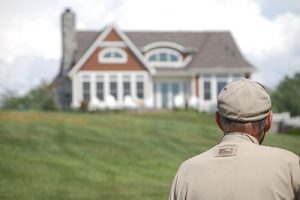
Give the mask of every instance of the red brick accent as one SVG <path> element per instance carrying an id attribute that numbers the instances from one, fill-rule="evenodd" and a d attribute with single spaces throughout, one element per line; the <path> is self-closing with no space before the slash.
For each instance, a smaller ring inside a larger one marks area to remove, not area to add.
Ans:
<path id="1" fill-rule="evenodd" d="M 146 70 L 144 66 L 143 65 L 128 48 L 123 48 L 126 52 L 128 56 L 128 58 L 127 63 L 115 63 L 117 64 L 111 63 L 99 63 L 98 59 L 98 55 L 101 50 L 102 49 L 98 48 L 85 63 L 81 68 L 80 71 L 144 71 Z"/>
<path id="2" fill-rule="evenodd" d="M 112 30 L 106 37 L 103 41 L 123 41 L 118 34 L 117 34 L 115 30 Z"/>

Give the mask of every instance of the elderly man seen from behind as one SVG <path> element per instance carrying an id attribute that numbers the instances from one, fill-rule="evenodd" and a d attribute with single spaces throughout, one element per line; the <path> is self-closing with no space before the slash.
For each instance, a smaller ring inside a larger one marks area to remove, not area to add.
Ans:
<path id="1" fill-rule="evenodd" d="M 217 103 L 218 110 L 215 115 L 216 121 L 219 127 L 224 133 L 224 135 L 216 146 L 207 151 L 184 162 L 180 167 L 173 182 L 169 196 L 169 200 L 284 200 L 290 200 L 299 199 L 300 174 L 299 157 L 291 152 L 282 149 L 271 147 L 261 145 L 267 132 L 271 125 L 272 120 L 271 103 L 270 97 L 264 87 L 259 83 L 246 79 L 241 79 L 227 84 L 219 94 Z"/>

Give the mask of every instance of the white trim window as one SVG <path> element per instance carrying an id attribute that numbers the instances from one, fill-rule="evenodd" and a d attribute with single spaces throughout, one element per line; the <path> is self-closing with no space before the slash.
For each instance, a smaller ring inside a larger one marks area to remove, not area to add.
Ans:
<path id="1" fill-rule="evenodd" d="M 124 75 L 123 78 L 123 98 L 124 100 L 126 96 L 131 96 L 131 76 L 129 75 Z"/>
<path id="2" fill-rule="evenodd" d="M 144 99 L 144 92 L 145 88 L 144 87 L 144 76 L 142 75 L 137 75 L 136 78 L 136 94 L 137 98 L 142 99 Z"/>
<path id="3" fill-rule="evenodd" d="M 227 84 L 228 80 L 228 75 L 224 74 L 219 74 L 216 76 L 217 80 L 217 96 L 225 86 Z"/>
<path id="4" fill-rule="evenodd" d="M 183 92 L 185 101 L 187 102 L 189 98 L 190 94 L 190 92 L 189 81 L 184 81 L 183 86 Z"/>
<path id="5" fill-rule="evenodd" d="M 85 101 L 90 101 L 91 95 L 91 82 L 90 77 L 89 75 L 85 75 L 83 76 L 82 77 L 82 100 Z"/>
<path id="6" fill-rule="evenodd" d="M 209 75 L 204 75 L 203 80 L 203 100 L 206 101 L 210 101 L 212 98 L 212 87 L 211 76 Z"/>
<path id="7" fill-rule="evenodd" d="M 96 94 L 98 99 L 102 101 L 104 100 L 104 94 L 105 96 L 104 87 L 104 79 L 103 75 L 97 75 L 96 78 Z"/>
<path id="8" fill-rule="evenodd" d="M 146 59 L 150 65 L 158 67 L 179 67 L 183 65 L 183 59 L 181 54 L 177 51 L 172 49 L 166 48 L 160 48 L 151 51 L 145 54 Z"/>
<path id="9" fill-rule="evenodd" d="M 107 47 L 109 48 L 105 48 L 99 52 L 98 57 L 99 64 L 100 63 L 127 63 L 128 58 L 127 54 L 123 49 L 114 47 Z"/>
<path id="10" fill-rule="evenodd" d="M 116 99 L 114 100 L 118 100 L 118 87 L 117 76 L 115 75 L 110 75 L 110 81 L 109 79 L 110 89 L 110 95 L 114 97 Z"/>

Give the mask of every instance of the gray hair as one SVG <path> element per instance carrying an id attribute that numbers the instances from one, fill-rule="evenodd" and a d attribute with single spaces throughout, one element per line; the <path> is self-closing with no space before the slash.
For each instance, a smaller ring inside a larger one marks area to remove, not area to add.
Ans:
<path id="1" fill-rule="evenodd" d="M 243 122 L 229 119 L 222 116 L 220 116 L 221 122 L 225 133 L 230 132 L 236 131 L 239 132 L 243 130 L 249 129 L 257 133 L 262 133 L 266 125 L 267 121 L 267 117 L 263 119 L 257 121 L 247 122 Z"/>

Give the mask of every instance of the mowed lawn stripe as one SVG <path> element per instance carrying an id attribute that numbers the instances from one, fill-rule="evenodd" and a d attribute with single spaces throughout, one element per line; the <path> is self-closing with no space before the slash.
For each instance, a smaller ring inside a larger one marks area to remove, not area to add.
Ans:
<path id="1" fill-rule="evenodd" d="M 181 162 L 210 148 L 215 145 L 222 134 L 214 123 L 213 115 L 209 114 L 190 111 L 162 112 L 136 112 L 98 113 L 26 112 L 0 111 L 0 199 L 109 199 L 167 199 L 170 186 L 176 171 Z M 266 141 L 269 145 L 283 147 L 298 153 L 300 145 L 299 136 L 277 135 L 270 134 Z"/>

